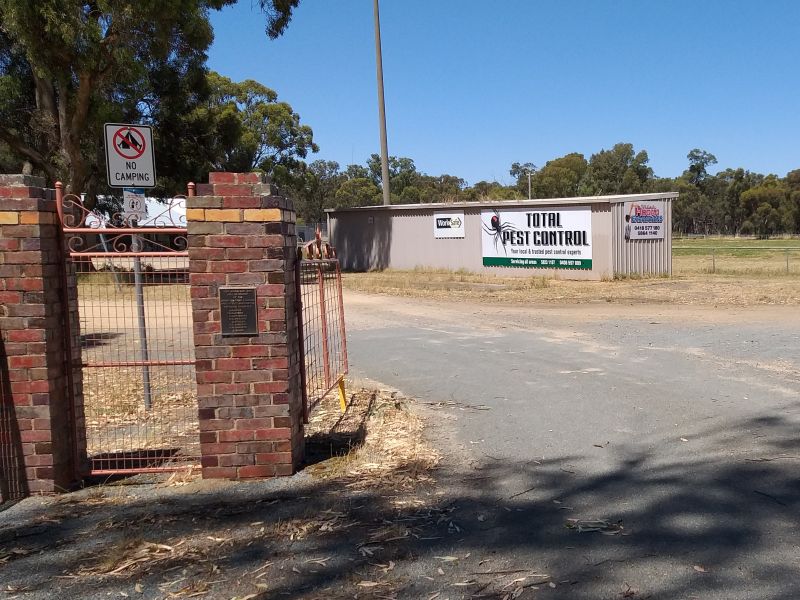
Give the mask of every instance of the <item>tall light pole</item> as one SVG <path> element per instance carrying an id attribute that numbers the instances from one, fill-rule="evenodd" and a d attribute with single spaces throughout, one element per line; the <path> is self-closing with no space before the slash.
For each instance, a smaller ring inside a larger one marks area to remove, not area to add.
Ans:
<path id="1" fill-rule="evenodd" d="M 379 0 L 374 0 L 374 20 L 376 52 L 379 116 L 380 128 L 381 154 L 382 171 L 383 205 L 390 205 L 390 189 L 388 159 L 388 152 L 385 109 L 383 77 L 382 58 L 380 30 L 379 5 Z"/>
<path id="2" fill-rule="evenodd" d="M 528 190 L 528 199 L 532 199 L 532 176 L 536 171 L 536 166 L 531 163 L 524 163 L 520 169 L 520 174 L 524 172 L 527 176 Z"/>

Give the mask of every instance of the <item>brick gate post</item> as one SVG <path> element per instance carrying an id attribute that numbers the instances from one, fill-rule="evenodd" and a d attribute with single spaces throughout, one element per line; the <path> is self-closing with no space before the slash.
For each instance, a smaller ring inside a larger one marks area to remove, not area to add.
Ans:
<path id="1" fill-rule="evenodd" d="M 85 453 L 85 438 L 74 424 L 82 419 L 80 371 L 68 363 L 67 346 L 70 341 L 65 325 L 64 280 L 74 295 L 76 283 L 74 273 L 68 273 L 60 238 L 54 190 L 45 190 L 43 178 L 26 175 L 0 175 L 0 491 L 4 497 L 18 497 L 33 493 L 47 493 L 69 489 L 77 482 L 79 456 Z M 70 383 L 73 387 L 74 401 L 68 393 Z"/>
<path id="2" fill-rule="evenodd" d="M 303 430 L 298 331 L 295 309 L 295 268 L 296 254 L 295 215 L 291 201 L 278 194 L 255 173 L 210 173 L 209 184 L 198 184 L 196 196 L 187 198 L 188 247 L 196 361 L 202 477 L 238 479 L 291 475 L 303 457 Z M 255 297 L 254 313 L 248 313 L 246 300 L 221 306 L 221 296 L 230 297 L 241 298 Z"/>

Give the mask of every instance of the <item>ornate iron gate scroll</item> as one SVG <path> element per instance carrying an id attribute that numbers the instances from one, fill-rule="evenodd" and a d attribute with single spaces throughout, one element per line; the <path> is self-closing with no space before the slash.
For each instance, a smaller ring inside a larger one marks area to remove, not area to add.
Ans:
<path id="1" fill-rule="evenodd" d="M 306 422 L 310 411 L 325 397 L 337 387 L 341 407 L 344 412 L 346 405 L 344 379 L 348 372 L 348 363 L 340 265 L 334 249 L 322 241 L 317 231 L 317 239 L 299 248 L 296 274 L 301 348 L 301 370 L 304 393 L 304 405 Z"/>
<path id="2" fill-rule="evenodd" d="M 77 306 L 79 324 L 71 323 L 73 356 L 82 369 L 87 452 L 92 475 L 170 471 L 199 461 L 199 443 L 194 358 L 184 196 L 175 198 L 141 221 L 118 214 L 109 217 L 87 209 L 76 195 L 65 194 L 57 187 L 57 204 L 66 246 L 66 255 L 77 274 L 77 296 L 69 300 Z"/>

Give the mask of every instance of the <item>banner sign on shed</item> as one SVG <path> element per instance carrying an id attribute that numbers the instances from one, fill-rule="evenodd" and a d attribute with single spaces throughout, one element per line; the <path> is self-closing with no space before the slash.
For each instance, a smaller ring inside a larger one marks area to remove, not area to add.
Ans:
<path id="1" fill-rule="evenodd" d="M 575 269 L 592 269 L 591 209 L 587 206 L 554 209 L 506 208 L 483 210 L 481 214 L 482 228 L 482 253 L 484 266 L 496 266 L 534 268 Z"/>
<path id="2" fill-rule="evenodd" d="M 105 145 L 108 185 L 112 187 L 128 187 L 151 188 L 156 186 L 156 178 L 151 126 L 129 124 L 106 123 L 104 127 L 105 133 Z"/>
<path id="3" fill-rule="evenodd" d="M 662 199 L 654 201 L 624 202 L 624 216 L 625 220 L 624 233 L 625 240 L 638 239 L 664 239 L 665 203 Z"/>
<path id="4" fill-rule="evenodd" d="M 433 216 L 434 220 L 434 237 L 438 239 L 457 238 L 465 238 L 464 214 L 462 210 L 459 212 L 450 212 L 446 213 L 440 212 L 434 212 Z"/>

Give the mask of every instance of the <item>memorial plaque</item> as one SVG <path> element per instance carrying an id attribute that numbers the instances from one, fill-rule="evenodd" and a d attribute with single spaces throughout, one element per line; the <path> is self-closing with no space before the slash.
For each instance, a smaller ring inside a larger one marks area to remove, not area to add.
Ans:
<path id="1" fill-rule="evenodd" d="M 222 336 L 239 336 L 258 335 L 256 296 L 256 288 L 220 288 L 219 293 L 221 328 Z"/>

